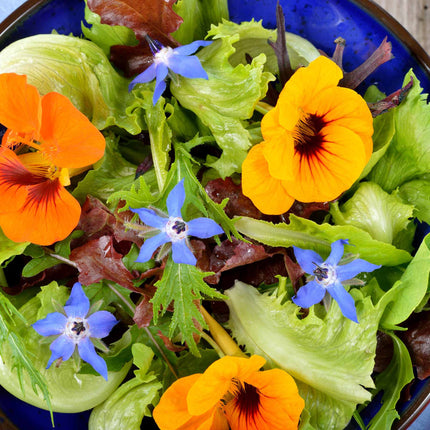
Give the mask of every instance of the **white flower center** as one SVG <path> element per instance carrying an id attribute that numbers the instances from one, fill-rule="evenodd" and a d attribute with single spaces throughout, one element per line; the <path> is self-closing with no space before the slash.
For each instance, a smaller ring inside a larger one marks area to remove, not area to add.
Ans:
<path id="1" fill-rule="evenodd" d="M 77 345 L 83 338 L 90 336 L 90 332 L 88 323 L 86 319 L 78 317 L 69 317 L 67 321 L 64 333 L 67 336 Z"/>
<path id="2" fill-rule="evenodd" d="M 159 63 L 163 63 L 167 66 L 170 58 L 173 54 L 174 53 L 172 48 L 170 47 L 164 47 L 154 55 L 154 63 L 159 64 Z"/>
<path id="3" fill-rule="evenodd" d="M 179 217 L 171 217 L 166 224 L 165 228 L 165 232 L 173 242 L 179 241 L 184 239 L 187 237 L 188 227 L 187 223 L 183 219 Z"/>
<path id="4" fill-rule="evenodd" d="M 325 288 L 333 284 L 337 280 L 337 275 L 335 267 L 330 265 L 326 265 L 325 263 L 318 265 L 314 263 L 316 267 L 313 273 L 317 282 Z"/>

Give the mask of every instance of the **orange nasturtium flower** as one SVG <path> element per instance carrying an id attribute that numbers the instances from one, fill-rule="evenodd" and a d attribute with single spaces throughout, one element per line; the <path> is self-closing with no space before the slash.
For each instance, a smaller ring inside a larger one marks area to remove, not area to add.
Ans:
<path id="1" fill-rule="evenodd" d="M 52 92 L 41 97 L 34 86 L 27 84 L 26 76 L 8 73 L 0 75 L 0 123 L 7 128 L 0 147 L 0 226 L 7 237 L 16 242 L 28 241 L 42 245 L 49 245 L 68 236 L 78 223 L 81 210 L 79 203 L 65 188 L 70 182 L 70 176 L 75 172 L 91 165 L 103 156 L 105 147 L 104 137 L 91 123 L 65 96 Z"/>
<path id="2" fill-rule="evenodd" d="M 281 92 L 276 106 L 263 117 L 261 129 L 264 141 L 251 149 L 242 166 L 242 185 L 244 194 L 250 198 L 258 209 L 267 214 L 280 214 L 288 210 L 295 200 L 303 202 L 321 202 L 333 200 L 349 188 L 359 177 L 370 157 L 373 149 L 373 122 L 371 114 L 364 99 L 353 90 L 336 86 L 343 75 L 342 70 L 330 59 L 320 56 L 305 67 L 298 69 L 286 84 Z"/>
<path id="3" fill-rule="evenodd" d="M 258 371 L 265 363 L 265 358 L 255 355 L 248 358 L 225 356 L 211 364 L 203 374 L 196 374 L 181 378 L 173 383 L 165 392 L 153 412 L 154 419 L 161 430 L 229 430 L 282 430 L 297 429 L 300 415 L 304 407 L 304 401 L 299 395 L 295 381 L 289 374 L 280 369 L 273 369 L 265 371 Z"/>

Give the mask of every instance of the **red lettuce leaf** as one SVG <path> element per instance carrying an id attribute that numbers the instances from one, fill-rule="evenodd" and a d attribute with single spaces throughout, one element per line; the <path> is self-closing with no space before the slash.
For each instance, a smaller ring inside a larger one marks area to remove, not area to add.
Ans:
<path id="1" fill-rule="evenodd" d="M 112 281 L 135 292 L 141 293 L 141 291 L 133 285 L 133 276 L 130 272 L 124 265 L 122 261 L 123 255 L 119 253 L 115 250 L 112 236 L 103 236 L 99 238 L 91 240 L 79 247 L 72 250 L 70 256 L 70 260 L 74 261 L 78 266 L 79 274 L 78 280 L 84 285 L 88 285 L 99 282 L 104 279 Z"/>
<path id="2" fill-rule="evenodd" d="M 152 62 L 152 53 L 145 39 L 147 35 L 166 46 L 176 47 L 179 44 L 169 35 L 177 30 L 183 21 L 183 19 L 173 11 L 172 6 L 177 0 L 88 0 L 87 3 L 90 10 L 100 16 L 102 24 L 125 26 L 133 30 L 139 42 L 138 46 L 114 46 L 111 51 L 111 59 L 115 65 L 123 70 L 126 76 L 132 76 L 141 72 Z"/>

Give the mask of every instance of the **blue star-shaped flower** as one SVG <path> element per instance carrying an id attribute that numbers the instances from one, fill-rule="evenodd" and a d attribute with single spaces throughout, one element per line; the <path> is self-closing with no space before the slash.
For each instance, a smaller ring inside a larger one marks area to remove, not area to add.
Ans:
<path id="1" fill-rule="evenodd" d="M 130 210 L 138 214 L 141 220 L 150 227 L 160 230 L 160 233 L 153 237 L 146 239 L 140 251 L 137 262 L 146 262 L 150 260 L 155 250 L 160 246 L 171 241 L 172 247 L 172 258 L 175 263 L 194 265 L 196 264 L 196 259 L 188 245 L 188 236 L 194 236 L 203 239 L 224 233 L 223 229 L 211 219 L 202 217 L 186 222 L 182 219 L 181 209 L 185 200 L 184 180 L 182 179 L 171 191 L 168 196 L 166 202 L 168 213 L 165 217 L 157 215 L 154 210 L 145 208 L 135 209 L 130 208 Z"/>
<path id="2" fill-rule="evenodd" d="M 307 308 L 321 301 L 327 291 L 338 304 L 343 315 L 353 321 L 358 323 L 354 300 L 350 294 L 343 287 L 342 282 L 350 280 L 360 273 L 365 272 L 370 272 L 381 267 L 370 263 L 361 259 L 356 259 L 349 263 L 342 265 L 338 265 L 343 255 L 344 249 L 344 245 L 349 241 L 340 239 L 331 244 L 331 252 L 329 256 L 325 261 L 315 252 L 311 250 L 304 250 L 293 246 L 294 253 L 298 263 L 306 273 L 313 275 L 313 279 L 299 289 L 296 296 L 292 298 L 294 303 L 303 308 Z"/>
<path id="3" fill-rule="evenodd" d="M 90 307 L 90 303 L 84 292 L 80 283 L 75 283 L 73 287 L 69 298 L 64 307 L 64 314 L 57 312 L 48 314 L 44 319 L 37 321 L 32 325 L 36 332 L 43 336 L 61 335 L 54 340 L 50 346 L 52 354 L 47 365 L 48 369 L 54 361 L 60 358 L 65 361 L 71 357 L 77 346 L 80 357 L 87 362 L 106 380 L 108 378 L 106 361 L 96 353 L 95 348 L 90 338 L 103 338 L 107 336 L 113 327 L 118 322 L 110 312 L 106 311 L 98 311 L 88 316 Z"/>
<path id="4" fill-rule="evenodd" d="M 202 66 L 198 57 L 192 54 L 196 52 L 199 47 L 208 45 L 212 42 L 199 40 L 176 48 L 166 47 L 147 38 L 154 56 L 153 63 L 143 72 L 134 78 L 129 87 L 130 91 L 137 83 L 147 83 L 151 81 L 155 78 L 156 82 L 153 98 L 154 106 L 166 88 L 166 84 L 165 79 L 170 71 L 187 78 L 197 78 L 208 79 L 208 75 Z"/>

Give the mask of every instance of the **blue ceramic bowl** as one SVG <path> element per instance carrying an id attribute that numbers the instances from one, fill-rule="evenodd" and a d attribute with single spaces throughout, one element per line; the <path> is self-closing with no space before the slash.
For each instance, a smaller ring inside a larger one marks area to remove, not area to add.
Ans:
<path id="1" fill-rule="evenodd" d="M 347 43 L 344 55 L 344 67 L 347 72 L 366 60 L 386 36 L 392 45 L 395 58 L 382 66 L 364 82 L 362 88 L 366 88 L 371 84 L 377 84 L 384 93 L 391 93 L 399 88 L 407 71 L 412 67 L 427 94 L 430 89 L 430 58 L 406 30 L 371 0 L 280 0 L 285 14 L 287 30 L 307 38 L 319 49 L 331 54 L 335 47 L 334 40 L 341 35 Z M 85 2 L 78 0 L 28 0 L 0 25 L 0 50 L 14 41 L 34 34 L 49 33 L 53 29 L 62 34 L 80 34 Z M 49 413 L 28 405 L 16 399 L 0 388 L 0 407 L 9 417 L 19 429 L 45 430 L 51 428 Z M 230 18 L 234 21 L 239 22 L 252 19 L 263 20 L 263 25 L 273 29 L 276 25 L 275 9 L 277 0 L 229 0 Z M 407 428 L 426 406 L 430 399 L 430 383 L 418 380 L 412 388 L 413 400 L 400 406 L 402 418 L 395 426 L 402 429 Z M 89 412 L 78 414 L 55 414 L 56 429 L 86 430 Z M 365 412 L 364 418 L 368 420 L 379 406 L 375 400 Z M 151 421 L 145 421 L 142 428 L 148 429 L 157 428 Z"/>

